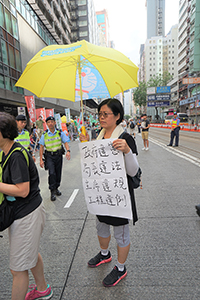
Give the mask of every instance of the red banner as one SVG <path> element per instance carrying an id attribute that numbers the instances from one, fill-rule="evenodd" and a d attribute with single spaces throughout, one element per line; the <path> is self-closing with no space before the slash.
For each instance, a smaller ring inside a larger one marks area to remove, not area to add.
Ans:
<path id="1" fill-rule="evenodd" d="M 39 116 L 42 116 L 42 120 L 46 121 L 44 120 L 46 120 L 46 115 L 45 108 L 40 108 L 36 109 L 36 117 L 38 120 Z M 47 122 L 43 123 L 43 127 L 45 131 L 47 128 L 46 123 Z"/>
<path id="2" fill-rule="evenodd" d="M 35 122 L 36 122 L 35 113 L 35 101 L 34 96 L 25 96 L 25 99 L 27 107 L 30 120 L 32 123 Z"/>
<path id="3" fill-rule="evenodd" d="M 54 116 L 54 109 L 45 109 L 46 114 L 46 118 L 50 116 Z"/>

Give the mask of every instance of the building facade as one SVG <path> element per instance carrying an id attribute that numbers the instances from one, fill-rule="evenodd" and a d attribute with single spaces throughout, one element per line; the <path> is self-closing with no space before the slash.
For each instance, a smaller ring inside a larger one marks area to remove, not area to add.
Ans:
<path id="1" fill-rule="evenodd" d="M 108 47 L 110 47 L 110 43 L 109 30 L 109 21 L 107 12 L 105 9 L 101 11 L 98 11 L 96 12 L 97 20 L 98 25 L 100 26 L 104 34 L 106 45 Z"/>
<path id="2" fill-rule="evenodd" d="M 78 40 L 85 39 L 93 43 L 98 44 L 98 27 L 93 2 L 92 0 L 78 0 L 77 3 L 73 0 L 45 0 L 41 1 L 33 0 L 0 0 L 0 41 L 0 111 L 6 111 L 11 113 L 16 116 L 18 107 L 26 107 L 24 95 L 33 95 L 28 91 L 14 86 L 31 58 L 40 50 L 48 45 L 55 44 L 69 44 Z M 48 98 L 39 98 L 35 96 L 35 102 L 36 108 L 54 108 L 55 113 L 64 113 L 64 108 L 69 108 L 73 117 L 80 114 L 80 103 L 68 101 L 62 99 Z M 83 34 L 87 30 L 87 35 Z"/>
<path id="3" fill-rule="evenodd" d="M 165 36 L 165 0 L 148 0 L 146 1 L 147 11 L 147 39 L 149 39 L 155 36 Z"/>

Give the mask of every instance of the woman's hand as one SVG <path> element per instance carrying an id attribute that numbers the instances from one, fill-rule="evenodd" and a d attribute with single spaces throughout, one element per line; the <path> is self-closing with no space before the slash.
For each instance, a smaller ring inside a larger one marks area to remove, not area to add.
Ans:
<path id="1" fill-rule="evenodd" d="M 89 139 L 89 135 L 86 131 L 86 136 L 82 133 L 80 133 L 79 138 L 81 142 L 85 141 L 89 141 L 90 137 Z"/>
<path id="2" fill-rule="evenodd" d="M 114 140 L 113 143 L 113 147 L 116 149 L 121 151 L 126 154 L 130 152 L 130 148 L 127 143 L 125 139 L 116 139 L 118 140 Z"/>

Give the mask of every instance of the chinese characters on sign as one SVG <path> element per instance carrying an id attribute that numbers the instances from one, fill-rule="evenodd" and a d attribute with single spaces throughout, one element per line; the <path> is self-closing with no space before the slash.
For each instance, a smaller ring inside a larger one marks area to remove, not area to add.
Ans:
<path id="1" fill-rule="evenodd" d="M 81 143 L 79 145 L 81 156 L 81 163 L 83 187 L 87 206 L 90 213 L 98 215 L 107 215 L 132 219 L 131 201 L 129 193 L 125 168 L 124 163 L 123 153 L 113 148 L 112 143 L 114 139 L 106 139 L 91 142 Z"/>
<path id="2" fill-rule="evenodd" d="M 35 101 L 34 96 L 25 96 L 25 99 L 27 107 L 30 120 L 32 123 L 36 121 L 35 114 Z"/>

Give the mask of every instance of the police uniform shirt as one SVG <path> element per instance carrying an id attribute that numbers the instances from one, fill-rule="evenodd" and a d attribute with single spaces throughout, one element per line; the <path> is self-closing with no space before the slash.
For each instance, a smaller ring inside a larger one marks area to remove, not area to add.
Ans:
<path id="1" fill-rule="evenodd" d="M 68 140 L 67 136 L 66 135 L 62 130 L 61 132 L 61 139 L 62 143 L 66 143 Z M 49 137 L 50 137 L 54 136 L 57 132 L 57 130 L 56 128 L 53 134 L 48 128 L 48 131 L 47 132 Z M 40 144 L 44 146 L 45 146 L 44 135 L 45 134 L 43 134 L 40 139 L 39 144 Z"/>

